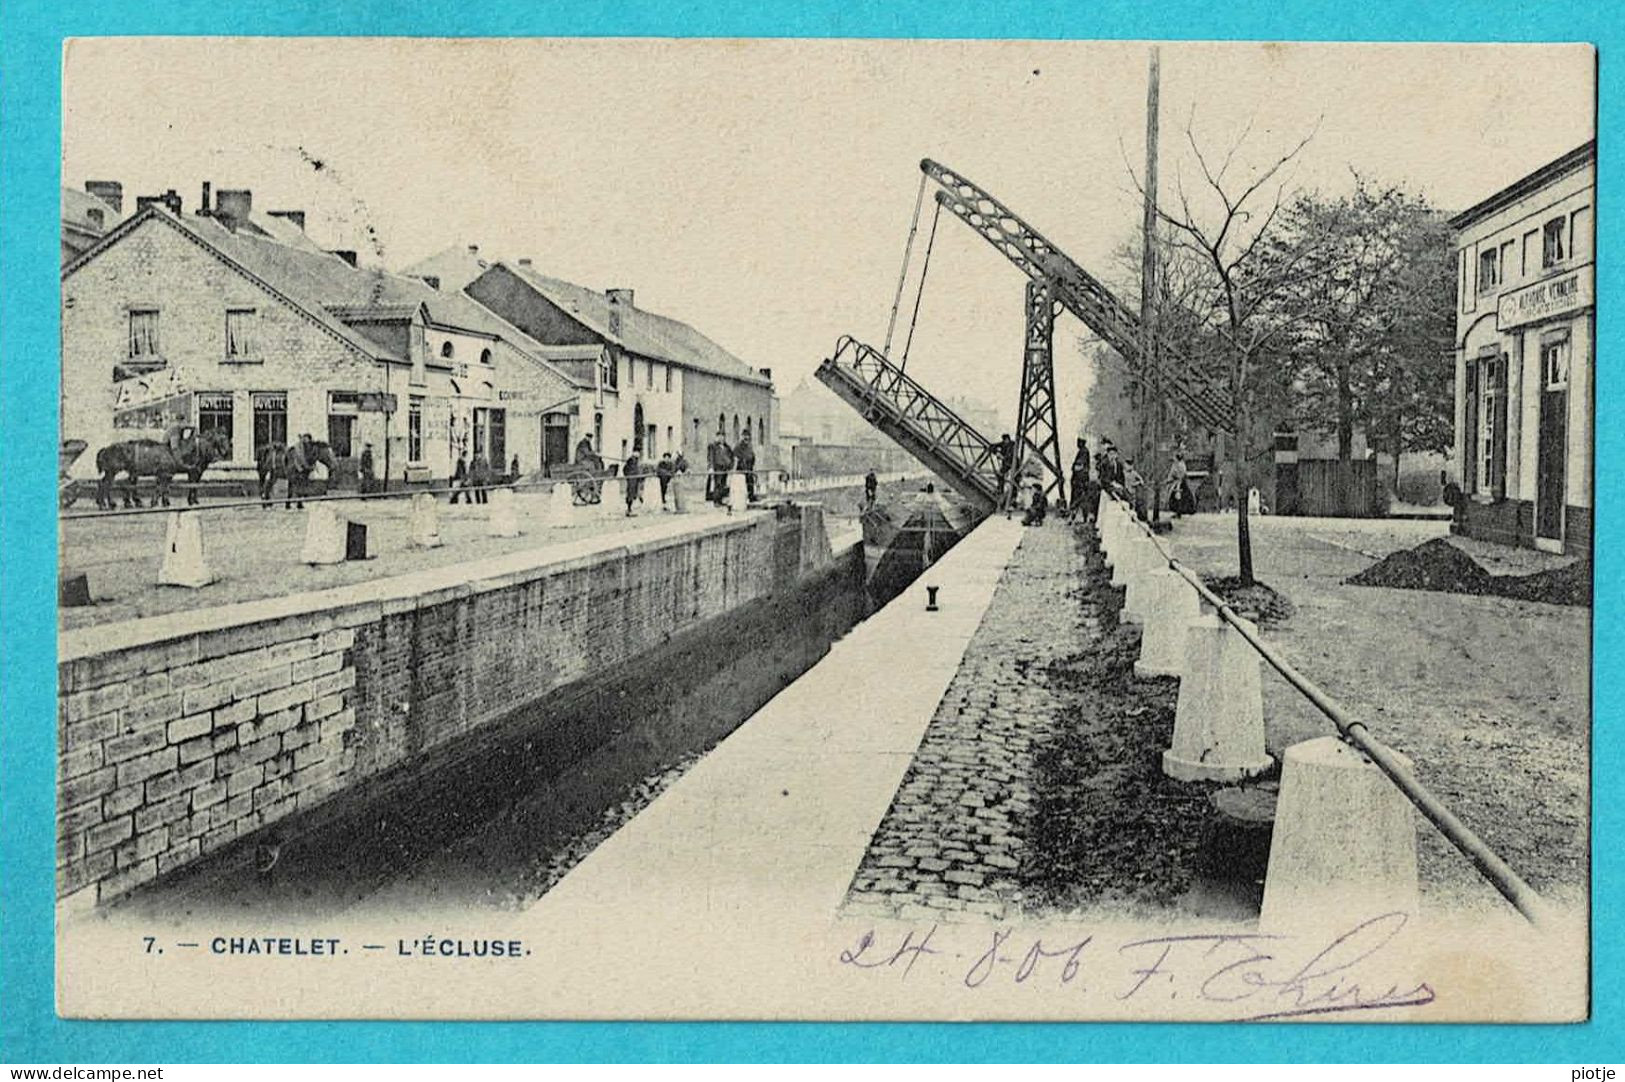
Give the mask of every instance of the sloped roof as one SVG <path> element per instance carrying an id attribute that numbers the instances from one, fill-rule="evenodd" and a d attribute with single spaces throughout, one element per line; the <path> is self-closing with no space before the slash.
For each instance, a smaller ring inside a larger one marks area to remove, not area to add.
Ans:
<path id="1" fill-rule="evenodd" d="M 565 281 L 540 274 L 531 267 L 501 262 L 496 265 L 521 279 L 554 304 L 600 336 L 640 355 L 725 377 L 767 386 L 771 383 L 752 367 L 685 323 L 628 305 L 620 305 L 620 327 L 618 333 L 611 333 L 611 302 L 606 295 Z"/>
<path id="2" fill-rule="evenodd" d="M 400 273 L 411 276 L 430 276 L 438 279 L 442 290 L 453 292 L 461 290 L 487 270 L 492 263 L 469 251 L 468 245 L 453 245 L 402 269 Z"/>
<path id="3" fill-rule="evenodd" d="M 95 196 L 80 190 L 65 186 L 61 187 L 61 217 L 62 223 L 97 232 L 109 230 L 121 221 L 122 217 L 112 206 Z M 91 220 L 90 213 L 93 209 L 102 213 L 102 220 L 99 225 Z"/>

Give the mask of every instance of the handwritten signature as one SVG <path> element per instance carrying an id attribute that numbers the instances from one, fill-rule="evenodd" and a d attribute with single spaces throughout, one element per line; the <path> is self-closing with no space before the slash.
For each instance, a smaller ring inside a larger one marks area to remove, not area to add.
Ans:
<path id="1" fill-rule="evenodd" d="M 1426 981 L 1373 981 L 1365 975 L 1369 963 L 1397 937 L 1409 920 L 1404 912 L 1393 912 L 1363 921 L 1322 946 L 1303 962 L 1301 944 L 1292 938 L 1253 933 L 1188 934 L 1139 939 L 1110 948 L 1089 934 L 1075 940 L 1016 939 L 1016 930 L 995 926 L 984 949 L 957 950 L 945 940 L 960 929 L 945 932 L 940 925 L 907 930 L 900 942 L 882 946 L 872 928 L 838 956 L 841 963 L 859 970 L 889 970 L 906 980 L 926 958 L 931 968 L 953 971 L 970 959 L 958 977 L 965 987 L 975 990 L 1004 977 L 1007 966 L 1012 983 L 1045 982 L 1085 989 L 1085 973 L 1119 1001 L 1177 999 L 1181 991 L 1203 1002 L 1239 1006 L 1235 1020 L 1257 1021 L 1368 1010 L 1419 1007 L 1435 1001 L 1435 991 Z"/>

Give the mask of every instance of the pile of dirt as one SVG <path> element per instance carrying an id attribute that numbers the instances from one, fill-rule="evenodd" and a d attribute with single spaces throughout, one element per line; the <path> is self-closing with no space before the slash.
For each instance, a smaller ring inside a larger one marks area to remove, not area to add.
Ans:
<path id="1" fill-rule="evenodd" d="M 1290 618 L 1294 611 L 1294 606 L 1288 598 L 1263 582 L 1255 580 L 1251 585 L 1243 586 L 1238 576 L 1204 578 L 1204 585 L 1223 600 L 1238 614 L 1254 613 L 1260 626 L 1278 624 Z"/>
<path id="2" fill-rule="evenodd" d="M 1486 570 L 1464 551 L 1444 538 L 1436 538 L 1414 548 L 1393 553 L 1365 570 L 1344 580 L 1351 585 L 1438 591 L 1481 596 L 1499 596 L 1522 600 L 1555 604 L 1587 606 L 1591 604 L 1591 576 L 1589 563 L 1582 561 L 1559 568 L 1526 575 L 1495 575 Z"/>

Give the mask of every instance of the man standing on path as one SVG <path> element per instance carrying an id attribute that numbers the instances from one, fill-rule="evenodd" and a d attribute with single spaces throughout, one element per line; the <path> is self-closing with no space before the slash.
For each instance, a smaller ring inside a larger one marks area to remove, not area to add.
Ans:
<path id="1" fill-rule="evenodd" d="M 998 481 L 1000 501 L 1002 505 L 1011 482 L 1011 468 L 1013 463 L 1014 449 L 1014 443 L 1010 435 L 1007 433 L 1002 435 L 997 447 L 999 477 Z"/>
<path id="2" fill-rule="evenodd" d="M 865 476 L 865 507 L 873 507 L 877 498 L 878 480 L 875 472 L 872 467 Z"/>
<path id="3" fill-rule="evenodd" d="M 473 500 L 481 505 L 488 503 L 488 487 L 492 482 L 492 472 L 490 463 L 482 450 L 476 452 L 469 469 L 469 483 L 474 487 Z"/>
<path id="4" fill-rule="evenodd" d="M 747 490 L 747 497 L 750 502 L 756 502 L 756 493 L 755 456 L 749 432 L 745 431 L 735 449 L 735 468 L 745 473 Z"/>
<path id="5" fill-rule="evenodd" d="M 634 449 L 624 465 L 623 471 L 626 508 L 626 517 L 632 517 L 634 504 L 640 501 L 643 479 L 642 475 L 643 469 L 637 450 Z"/>
<path id="6" fill-rule="evenodd" d="M 366 494 L 373 492 L 375 484 L 375 469 L 374 456 L 371 443 L 365 443 L 359 462 L 359 485 L 361 493 Z"/>
<path id="7" fill-rule="evenodd" d="M 1085 438 L 1079 437 L 1077 441 L 1077 453 L 1071 468 L 1070 481 L 1071 501 L 1068 518 L 1076 518 L 1081 509 L 1087 520 L 1093 522 L 1095 502 L 1094 490 L 1090 478 L 1090 455 Z"/>
<path id="8" fill-rule="evenodd" d="M 465 457 L 460 453 L 457 459 L 449 484 L 452 489 L 450 504 L 454 505 L 458 503 L 460 497 L 464 495 L 468 485 L 468 467 Z"/>
<path id="9" fill-rule="evenodd" d="M 676 471 L 670 451 L 664 453 L 656 468 L 656 472 L 660 491 L 662 506 L 666 506 L 670 482 Z"/>
<path id="10" fill-rule="evenodd" d="M 716 437 L 708 447 L 708 459 L 707 498 L 710 502 L 720 505 L 725 502 L 728 488 L 728 473 L 732 470 L 734 463 L 733 453 L 726 441 L 724 431 L 719 428 Z"/>

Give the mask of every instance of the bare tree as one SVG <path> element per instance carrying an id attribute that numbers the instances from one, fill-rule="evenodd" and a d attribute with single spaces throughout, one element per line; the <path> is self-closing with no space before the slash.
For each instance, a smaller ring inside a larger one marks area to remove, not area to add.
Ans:
<path id="1" fill-rule="evenodd" d="M 1173 206 L 1159 202 L 1158 218 L 1170 228 L 1172 248 L 1193 258 L 1206 272 L 1206 295 L 1199 304 L 1215 314 L 1211 322 L 1227 362 L 1229 390 L 1236 410 L 1236 437 L 1231 441 L 1229 470 L 1236 501 L 1240 584 L 1254 583 L 1247 494 L 1252 482 L 1248 443 L 1252 435 L 1254 371 L 1259 361 L 1294 322 L 1292 300 L 1303 279 L 1317 272 L 1318 253 L 1315 241 L 1293 245 L 1274 244 L 1291 179 L 1286 171 L 1315 135 L 1313 129 L 1288 151 L 1249 171 L 1236 160 L 1252 131 L 1250 121 L 1216 164 L 1194 134 L 1194 108 L 1183 130 L 1202 180 L 1194 194 L 1186 189 L 1184 171 L 1176 167 Z"/>

